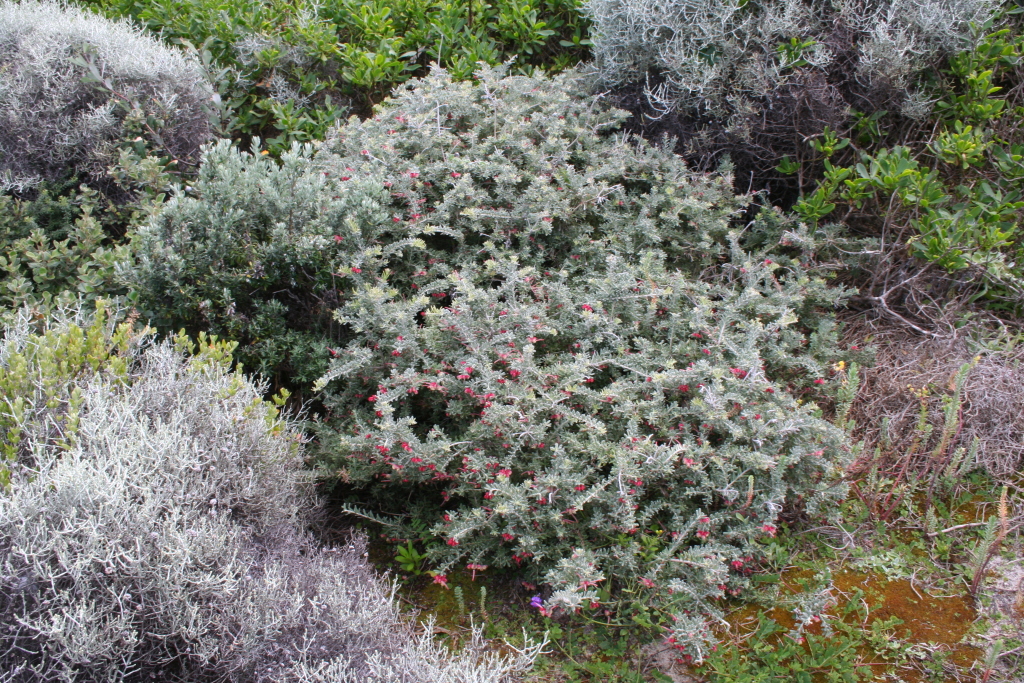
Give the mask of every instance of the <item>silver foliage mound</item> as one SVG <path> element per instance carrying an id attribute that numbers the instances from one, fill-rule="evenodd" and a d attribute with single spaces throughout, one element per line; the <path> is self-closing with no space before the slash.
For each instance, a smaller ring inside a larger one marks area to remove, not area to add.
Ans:
<path id="1" fill-rule="evenodd" d="M 13 468 L 10 488 L 0 492 L 0 681 L 225 681 L 501 683 L 529 667 L 539 648 L 532 645 L 508 658 L 487 651 L 479 634 L 456 656 L 432 640 L 432 627 L 416 637 L 404 623 L 389 586 L 378 579 L 365 561 L 365 542 L 355 536 L 345 547 L 321 548 L 304 532 L 303 511 L 314 504 L 303 490 L 299 433 L 294 425 L 275 416 L 271 405 L 260 400 L 262 389 L 202 352 L 191 358 L 167 342 L 136 352 L 125 378 L 102 368 L 65 388 L 80 398 L 76 429 L 45 405 L 21 405 L 26 418 L 20 467 Z M 51 343 L 28 329 L 28 317 L 3 331 L 0 370 L 21 358 L 46 357 L 30 348 Z M 75 322 L 66 318 L 49 324 L 51 334 Z M 43 383 L 44 364 L 32 369 Z"/>
<path id="2" fill-rule="evenodd" d="M 0 187 L 5 189 L 30 187 L 41 179 L 58 178 L 69 172 L 83 172 L 99 178 L 116 157 L 117 141 L 141 138 L 158 150 L 188 163 L 195 162 L 200 146 L 211 137 L 210 117 L 206 108 L 214 94 L 200 62 L 181 51 L 167 46 L 126 21 L 111 21 L 92 12 L 46 0 L 41 2 L 4 0 L 0 5 Z"/>

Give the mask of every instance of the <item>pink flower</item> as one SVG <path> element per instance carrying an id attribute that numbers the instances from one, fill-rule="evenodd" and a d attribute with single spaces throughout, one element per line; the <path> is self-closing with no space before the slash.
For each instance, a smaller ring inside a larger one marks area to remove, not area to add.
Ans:
<path id="1" fill-rule="evenodd" d="M 454 538 L 450 538 L 446 541 L 448 545 L 454 547 L 459 545 L 459 542 Z"/>
<path id="2" fill-rule="evenodd" d="M 357 274 L 362 272 L 360 268 L 356 267 L 351 268 L 351 270 L 352 272 Z"/>
<path id="3" fill-rule="evenodd" d="M 587 311 L 591 311 L 591 313 L 594 309 L 591 306 L 587 304 L 583 304 L 582 306 L 581 304 L 581 309 Z"/>
<path id="4" fill-rule="evenodd" d="M 433 583 L 439 584 L 446 589 L 448 588 L 447 577 L 443 574 L 437 574 L 434 578 Z"/>
<path id="5" fill-rule="evenodd" d="M 462 174 L 458 172 L 451 172 L 451 174 L 450 174 L 452 178 L 459 178 Z"/>
<path id="6" fill-rule="evenodd" d="M 655 586 L 655 582 L 648 578 L 644 577 L 640 579 L 640 581 L 645 587 L 652 588 Z"/>
<path id="7" fill-rule="evenodd" d="M 704 539 L 708 538 L 710 532 L 706 530 L 700 530 L 696 532 L 696 534 L 699 538 Z"/>
<path id="8" fill-rule="evenodd" d="M 498 471 L 499 476 L 511 477 L 512 472 L 510 469 L 504 468 Z"/>
<path id="9" fill-rule="evenodd" d="M 334 235 L 334 240 L 335 242 L 339 242 L 343 241 L 343 237 L 339 235 Z"/>
<path id="10" fill-rule="evenodd" d="M 825 384 L 825 380 L 821 378 L 816 378 L 813 383 L 817 385 L 821 385 Z"/>
<path id="11" fill-rule="evenodd" d="M 770 524 L 765 524 L 761 527 L 762 531 L 763 531 L 773 537 L 775 536 L 777 530 L 775 526 Z"/>

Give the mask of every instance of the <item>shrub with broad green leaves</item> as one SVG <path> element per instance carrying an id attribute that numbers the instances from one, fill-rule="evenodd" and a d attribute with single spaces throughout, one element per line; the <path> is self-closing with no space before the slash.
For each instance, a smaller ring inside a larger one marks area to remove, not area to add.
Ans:
<path id="1" fill-rule="evenodd" d="M 247 0 L 224 3 L 214 0 L 161 1 L 115 0 L 86 0 L 112 17 L 129 17 L 168 40 L 198 46 L 209 71 L 217 79 L 223 103 L 224 133 L 245 141 L 260 135 L 274 154 L 286 151 L 292 142 L 308 142 L 322 138 L 328 128 L 351 113 L 365 115 L 395 87 L 411 77 L 424 74 L 432 62 L 450 69 L 459 78 L 471 78 L 480 61 L 493 65 L 514 57 L 517 70 L 527 73 L 536 69 L 556 71 L 571 67 L 585 57 L 588 50 L 587 23 L 580 12 L 578 0 L 375 0 L 301 0 L 287 3 Z"/>

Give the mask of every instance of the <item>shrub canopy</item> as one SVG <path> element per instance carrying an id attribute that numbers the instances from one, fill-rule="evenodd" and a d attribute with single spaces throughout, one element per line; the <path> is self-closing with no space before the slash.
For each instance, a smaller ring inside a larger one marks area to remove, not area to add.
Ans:
<path id="1" fill-rule="evenodd" d="M 585 82 L 572 73 L 552 78 L 506 77 L 503 69 L 482 69 L 477 83 L 456 83 L 443 69 L 403 87 L 369 119 L 340 126 L 318 151 L 296 148 L 277 165 L 223 144 L 209 150 L 199 179 L 188 192 L 180 192 L 136 240 L 144 259 L 136 274 L 149 305 L 178 319 L 241 333 L 243 347 L 259 362 L 261 342 L 246 325 L 273 309 L 284 329 L 304 311 L 335 311 L 332 329 L 321 319 L 298 330 L 332 367 L 318 382 L 325 411 L 318 445 L 325 474 L 345 482 L 360 501 L 379 501 L 378 512 L 414 512 L 442 542 L 431 552 L 442 570 L 464 562 L 520 567 L 557 589 L 555 604 L 575 608 L 596 596 L 595 585 L 612 577 L 649 582 L 662 605 L 708 613 L 724 590 L 740 591 L 758 538 L 774 533 L 782 506 L 804 503 L 814 513 L 843 493 L 830 485 L 846 457 L 841 435 L 796 396 L 814 397 L 838 356 L 829 310 L 844 294 L 826 287 L 815 261 L 816 238 L 774 211 L 739 226 L 747 198 L 734 195 L 729 174 L 695 175 L 672 153 L 615 132 L 624 114 L 583 93 Z"/>

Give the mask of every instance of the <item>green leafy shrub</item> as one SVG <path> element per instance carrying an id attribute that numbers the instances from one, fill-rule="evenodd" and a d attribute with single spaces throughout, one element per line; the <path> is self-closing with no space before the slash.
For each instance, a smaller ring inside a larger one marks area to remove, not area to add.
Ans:
<path id="1" fill-rule="evenodd" d="M 265 156 L 241 154 L 226 140 L 207 150 L 199 173 L 189 188 L 178 187 L 157 216 L 139 228 L 132 241 L 139 261 L 124 271 L 128 282 L 139 293 L 138 305 L 145 316 L 161 330 L 187 329 L 194 334 L 203 329 L 241 342 L 236 356 L 249 369 L 280 380 L 308 384 L 326 369 L 327 347 L 339 333 L 331 325 L 330 311 L 337 302 L 339 277 L 334 268 L 340 250 L 332 236 L 359 204 L 334 195 L 333 183 L 313 167 L 311 147 L 296 148 L 282 156 L 280 165 Z"/>
<path id="2" fill-rule="evenodd" d="M 584 58 L 587 49 L 586 24 L 579 12 L 577 0 L 507 0 L 463 2 L 448 0 L 377 0 L 367 3 L 350 0 L 286 3 L 249 0 L 227 4 L 205 0 L 182 2 L 138 2 L 134 0 L 99 0 L 91 3 L 113 16 L 128 16 L 168 39 L 200 46 L 210 72 L 220 80 L 225 113 L 225 132 L 246 142 L 253 136 L 263 137 L 274 154 L 287 150 L 291 143 L 321 139 L 330 125 L 352 112 L 365 114 L 394 87 L 414 75 L 423 75 L 431 61 L 449 68 L 459 78 L 470 78 L 481 60 L 492 65 L 516 56 L 518 68 L 528 72 L 536 68 L 561 70 Z"/>
<path id="3" fill-rule="evenodd" d="M 66 195 L 53 198 L 45 188 L 31 201 L 18 200 L 6 195 L 0 195 L 0 302 L 5 308 L 0 316 L 11 321 L 21 306 L 28 306 L 42 314 L 53 308 L 70 305 L 80 298 L 90 303 L 101 297 L 120 296 L 131 299 L 120 283 L 117 274 L 118 266 L 130 260 L 128 246 L 112 241 L 101 222 L 103 216 L 97 216 L 97 193 L 83 185 L 74 202 Z"/>
<path id="4" fill-rule="evenodd" d="M 303 534 L 300 434 L 244 375 L 229 371 L 232 345 L 209 338 L 150 344 L 147 334 L 100 314 L 91 321 L 77 314 L 43 322 L 42 332 L 25 317 L 5 329 L 0 366 L 7 401 L 0 411 L 8 429 L 15 423 L 21 431 L 8 491 L 0 494 L 0 664 L 7 680 L 139 680 L 314 681 L 501 682 L 527 667 L 539 648 L 529 647 L 508 658 L 486 652 L 477 632 L 464 652 L 454 657 L 431 640 L 431 629 L 421 638 L 410 638 L 389 591 L 365 564 L 365 543 L 356 537 L 345 547 L 323 550 Z"/>
<path id="5" fill-rule="evenodd" d="M 195 163 L 200 145 L 211 137 L 208 107 L 213 92 L 199 63 L 176 49 L 168 48 L 125 21 L 113 22 L 86 10 L 48 2 L 15 2 L 7 0 L 0 7 L 0 118 L 0 187 L 22 190 L 43 178 L 58 179 L 81 172 L 100 180 L 117 158 L 119 144 L 137 138 L 184 164 Z"/>
<path id="6" fill-rule="evenodd" d="M 1018 227 L 1024 200 L 1019 188 L 1024 150 L 1019 123 L 1022 110 L 1015 85 L 1021 82 L 1020 62 L 1024 54 L 1024 38 L 1017 29 L 1006 28 L 980 38 L 974 49 L 954 55 L 935 89 L 935 114 L 925 130 L 895 146 L 886 146 L 866 131 L 853 142 L 860 149 L 859 162 L 833 165 L 830 161 L 834 147 L 816 142 L 816 150 L 827 168 L 823 182 L 793 206 L 807 222 L 816 223 L 839 208 L 848 210 L 846 215 L 883 214 L 897 244 L 906 244 L 909 254 L 976 283 L 974 295 L 1004 309 L 1018 309 L 1024 292 L 1024 272 L 1021 268 L 1024 249 Z"/>

